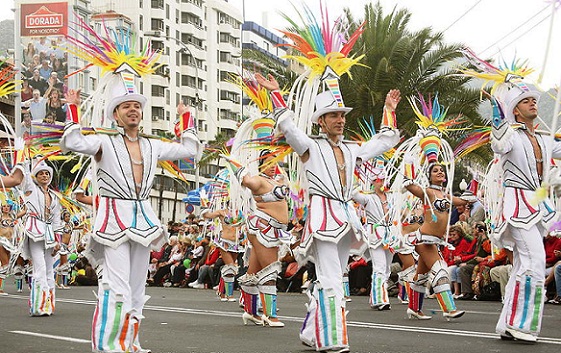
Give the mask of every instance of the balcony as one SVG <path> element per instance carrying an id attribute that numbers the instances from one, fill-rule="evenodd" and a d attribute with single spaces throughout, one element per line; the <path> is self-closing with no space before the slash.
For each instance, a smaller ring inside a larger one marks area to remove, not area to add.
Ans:
<path id="1" fill-rule="evenodd" d="M 180 66 L 180 72 L 182 75 L 186 75 L 194 77 L 202 77 L 203 75 L 203 70 L 200 68 L 195 68 L 194 66 L 186 64 Z"/>
<path id="2" fill-rule="evenodd" d="M 197 24 L 190 22 L 186 22 L 188 23 L 181 23 L 180 26 L 180 31 L 183 33 L 189 33 L 198 38 L 206 38 L 206 34 L 202 26 L 200 26 Z"/>
<path id="3" fill-rule="evenodd" d="M 227 23 L 220 23 L 219 26 L 219 32 L 224 33 L 228 33 L 233 35 L 236 34 L 239 36 L 240 32 L 239 30 L 235 30 L 231 24 Z"/>
<path id="4" fill-rule="evenodd" d="M 230 60 L 228 61 L 220 62 L 219 64 L 219 68 L 221 71 L 236 72 L 240 72 L 240 65 L 236 63 L 239 61 Z"/>
<path id="5" fill-rule="evenodd" d="M 196 5 L 195 3 L 182 1 L 182 2 L 179 6 L 180 11 L 185 12 L 189 12 L 198 16 L 201 18 L 204 18 L 204 12 L 203 8 Z"/>
<path id="6" fill-rule="evenodd" d="M 162 118 L 163 119 L 155 119 L 155 117 L 152 117 L 152 131 L 157 130 L 168 131 L 172 131 L 170 127 L 170 122 L 169 122 Z"/>
<path id="7" fill-rule="evenodd" d="M 223 90 L 227 90 L 233 92 L 240 92 L 240 87 L 237 85 L 231 82 L 225 81 L 220 81 L 219 86 L 220 89 Z"/>
<path id="8" fill-rule="evenodd" d="M 226 129 L 237 130 L 238 128 L 238 123 L 236 120 L 226 119 L 220 119 L 220 124 L 221 128 Z"/>
<path id="9" fill-rule="evenodd" d="M 240 48 L 230 42 L 220 42 L 218 46 L 219 50 L 225 52 L 233 52 L 240 51 Z"/>
<path id="10" fill-rule="evenodd" d="M 150 14 L 151 18 L 158 18 L 162 19 L 165 18 L 165 10 L 162 8 L 151 8 L 150 10 Z"/>
<path id="11" fill-rule="evenodd" d="M 221 99 L 219 103 L 220 109 L 228 110 L 233 111 L 239 111 L 240 109 L 240 103 L 237 103 L 233 101 L 224 99 Z M 225 120 L 223 121 L 227 121 L 229 120 Z M 222 123 L 222 118 L 221 121 Z"/>
<path id="12" fill-rule="evenodd" d="M 165 97 L 157 97 L 153 96 L 150 98 L 150 102 L 151 106 L 156 107 L 165 107 L 167 106 Z"/>

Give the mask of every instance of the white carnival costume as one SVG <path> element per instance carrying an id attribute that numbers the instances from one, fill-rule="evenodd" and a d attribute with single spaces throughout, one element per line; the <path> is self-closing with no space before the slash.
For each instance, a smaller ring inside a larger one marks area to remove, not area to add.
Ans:
<path id="1" fill-rule="evenodd" d="M 398 195 L 407 185 L 416 184 L 424 190 L 428 188 L 440 188 L 444 197 L 431 202 L 425 191 L 422 201 L 423 207 L 430 210 L 433 219 L 424 219 L 424 222 L 436 222 L 435 212 L 447 212 L 449 225 L 450 209 L 452 202 L 452 187 L 451 183 L 445 186 L 431 186 L 429 172 L 432 165 L 440 163 L 446 170 L 445 175 L 449 180 L 453 180 L 454 170 L 454 157 L 451 147 L 442 136 L 451 126 L 459 124 L 458 118 L 447 120 L 447 110 L 439 104 L 437 95 L 431 102 L 419 94 L 419 98 L 411 97 L 409 101 L 419 121 L 416 122 L 419 127 L 415 136 L 405 141 L 396 149 L 394 156 L 388 164 L 391 164 L 389 179 L 393 179 L 391 190 Z M 417 280 L 413 281 L 413 268 L 406 269 L 399 274 L 405 281 L 409 280 L 408 297 L 408 316 L 430 320 L 431 316 L 422 315 L 422 310 L 425 292 L 425 287 L 428 282 L 432 288 L 445 317 L 459 317 L 465 313 L 457 310 L 452 295 L 446 263 L 441 258 L 435 262 L 427 273 L 417 273 Z M 406 243 L 412 246 L 423 244 L 439 246 L 449 246 L 447 239 L 448 231 L 443 237 L 431 234 L 423 234 L 418 230 L 411 234 L 403 234 Z M 408 206 L 412 196 L 408 191 L 395 198 L 394 207 L 404 213 L 411 212 L 416 206 Z"/>
<path id="2" fill-rule="evenodd" d="M 371 191 L 373 180 L 377 179 L 381 180 L 385 180 L 386 174 L 384 170 L 384 161 L 381 159 L 376 159 L 374 163 L 366 162 L 359 167 L 359 179 L 364 186 L 361 191 L 357 190 L 353 191 L 353 200 L 362 206 L 366 220 L 365 228 L 368 234 L 368 249 L 370 258 L 372 262 L 372 277 L 369 301 L 370 306 L 379 310 L 387 310 L 391 309 L 388 295 L 387 284 L 390 274 L 390 266 L 394 255 L 394 251 L 392 247 L 396 242 L 396 236 L 398 231 L 394 221 L 398 221 L 400 217 L 396 217 L 399 213 L 393 206 L 393 195 L 389 193 L 384 193 L 385 197 L 384 201 L 376 192 Z M 381 187 L 385 188 L 385 184 Z"/>
<path id="3" fill-rule="evenodd" d="M 61 215 L 61 206 L 56 194 L 49 187 L 45 192 L 33 179 L 40 170 L 50 172 L 51 182 L 53 177 L 53 169 L 43 161 L 35 166 L 30 174 L 21 164 L 16 165 L 15 169 L 20 169 L 24 175 L 24 179 L 21 188 L 27 210 L 27 218 L 25 224 L 25 233 L 24 245 L 22 249 L 22 258 L 31 259 L 33 264 L 33 277 L 29 301 L 30 309 L 30 315 L 37 316 L 50 315 L 54 313 L 55 301 L 54 259 L 51 253 L 53 248 L 57 245 L 55 232 L 60 232 L 62 228 Z M 47 198 L 50 199 L 50 204 L 47 208 Z"/>
<path id="4" fill-rule="evenodd" d="M 95 310 L 92 327 L 92 352 L 149 352 L 139 346 L 139 326 L 143 316 L 143 308 L 148 297 L 144 295 L 151 247 L 158 248 L 166 241 L 166 233 L 149 202 L 149 195 L 153 185 L 158 161 L 199 158 L 200 144 L 195 131 L 193 119 L 188 112 L 182 116 L 175 135 L 179 135 L 180 142 L 168 142 L 138 133 L 138 138 L 132 141 L 121 128 L 83 136 L 76 105 L 69 105 L 68 122 L 60 144 L 62 149 L 100 157 L 93 159 L 95 194 L 100 197 L 88 251 L 93 256 L 92 263 L 103 264 L 103 276 L 99 283 L 98 302 Z M 141 64 L 130 50 L 134 50 L 127 32 L 115 37 L 127 43 L 115 43 L 100 37 L 89 27 L 82 25 L 98 40 L 113 50 L 102 57 L 117 58 L 102 67 L 110 72 L 104 77 L 105 84 L 100 87 L 106 98 L 102 106 L 105 110 L 102 114 L 104 121 L 113 121 L 113 112 L 121 103 L 133 101 L 140 103 L 143 108 L 147 98 L 137 93 L 133 78 L 142 68 L 145 74 L 153 73 L 156 58 L 150 47 L 145 48 Z M 125 144 L 125 137 L 133 142 L 138 140 L 142 161 L 132 160 Z M 86 49 L 87 58 L 99 64 L 98 53 L 101 49 L 94 45 Z M 135 184 L 132 164 L 142 165 L 142 180 Z M 93 119 L 99 119 L 99 106 L 94 106 Z M 112 55 L 121 51 L 123 55 Z"/>
<path id="5" fill-rule="evenodd" d="M 560 180 L 542 180 L 537 168 L 538 163 L 542 163 L 543 176 L 548 175 L 551 158 L 561 158 L 561 142 L 536 130 L 535 137 L 542 156 L 541 160 L 537 160 L 525 125 L 517 122 L 513 112 L 519 102 L 528 98 L 538 100 L 541 94 L 529 88 L 521 79 L 533 71 L 515 62 L 509 68 L 497 68 L 475 57 L 472 53 L 467 57 L 483 69 L 483 73 L 465 70 L 466 75 L 482 78 L 495 83 L 491 92 L 491 100 L 493 111 L 491 146 L 497 157 L 495 166 L 486 177 L 492 180 L 502 180 L 502 185 L 494 185 L 500 191 L 489 196 L 502 194 L 502 198 L 488 201 L 494 205 L 491 232 L 491 238 L 494 244 L 501 247 L 513 248 L 513 266 L 510 279 L 505 289 L 504 304 L 496 329 L 502 338 L 509 339 L 513 338 L 529 342 L 535 342 L 540 331 L 544 300 L 545 254 L 542 238 L 547 235 L 549 226 L 557 219 L 558 213 L 548 195 L 547 184 L 559 184 Z M 487 190 L 491 189 L 487 184 Z"/>
<path id="6" fill-rule="evenodd" d="M 244 72 L 244 78 L 238 78 L 238 84 L 251 99 L 256 107 L 250 110 L 250 117 L 242 123 L 235 136 L 230 157 L 226 157 L 229 162 L 228 167 L 236 180 L 231 180 L 230 187 L 231 204 L 238 209 L 242 209 L 245 216 L 246 230 L 263 246 L 267 248 L 278 248 L 278 258 L 267 264 L 260 264 L 262 268 L 257 271 L 248 272 L 238 279 L 242 293 L 244 312 L 243 319 L 245 324 L 250 321 L 276 327 L 283 327 L 283 323 L 277 320 L 277 279 L 282 270 L 281 263 L 278 259 L 290 251 L 290 245 L 293 237 L 291 233 L 287 231 L 287 224 L 281 222 L 272 215 L 265 212 L 257 207 L 255 197 L 259 197 L 261 202 L 289 202 L 290 191 L 287 184 L 288 178 L 283 174 L 275 174 L 283 179 L 271 178 L 264 174 L 260 174 L 260 168 L 267 158 L 274 156 L 270 163 L 274 165 L 277 161 L 281 161 L 292 149 L 277 145 L 273 133 L 275 121 L 268 116 L 273 109 L 273 103 L 266 89 L 256 82 L 253 74 L 249 72 Z M 252 195 L 251 190 L 242 185 L 245 176 L 251 177 L 259 174 L 272 186 L 272 190 L 264 194 L 258 195 Z M 250 248 L 248 263 L 255 259 L 260 262 L 257 250 Z M 259 320 L 258 308 L 260 303 L 264 313 Z M 247 161 L 243 167 L 237 161 Z"/>
<path id="7" fill-rule="evenodd" d="M 308 212 L 299 250 L 302 257 L 312 259 L 316 266 L 317 280 L 311 292 L 307 315 L 300 332 L 300 339 L 305 345 L 314 346 L 317 351 L 349 352 L 343 284 L 343 273 L 346 269 L 351 247 L 361 247 L 368 240 L 353 204 L 352 196 L 354 168 L 357 164 L 379 155 L 393 147 L 399 140 L 399 133 L 393 126 L 381 131 L 369 141 L 361 145 L 341 139 L 335 144 L 341 151 L 345 163 L 339 165 L 333 151 L 332 142 L 323 135 L 311 137 L 307 135 L 311 130 L 311 122 L 317 123 L 320 116 L 328 112 L 349 112 L 352 108 L 345 108 L 337 79 L 361 58 L 346 57 L 362 30 L 362 25 L 343 46 L 347 31 L 340 21 L 331 29 L 324 10 L 325 17 L 321 26 L 313 19 L 302 29 L 292 22 L 293 26 L 302 36 L 297 33 L 285 33 L 296 43 L 294 47 L 302 53 L 294 59 L 310 64 L 310 69 L 297 80 L 293 89 L 296 93 L 294 113 L 287 109 L 277 109 L 274 114 L 277 121 L 277 128 L 285 137 L 298 156 L 309 155 L 307 161 L 295 166 L 292 162 L 291 168 L 299 173 L 299 185 L 308 192 L 304 196 L 308 202 Z M 317 95 L 319 87 L 323 83 L 329 89 Z M 344 172 L 346 183 L 342 184 L 339 171 Z M 288 107 L 293 102 L 289 98 Z M 315 112 L 312 104 L 315 99 Z M 315 32 L 316 36 L 308 35 Z"/>

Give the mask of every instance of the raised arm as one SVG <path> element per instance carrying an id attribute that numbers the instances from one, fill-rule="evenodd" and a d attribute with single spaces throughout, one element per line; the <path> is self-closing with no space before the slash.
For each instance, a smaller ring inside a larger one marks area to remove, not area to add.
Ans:
<path id="1" fill-rule="evenodd" d="M 277 129 L 285 136 L 287 142 L 302 159 L 305 163 L 309 157 L 309 151 L 312 141 L 303 131 L 299 129 L 293 121 L 294 112 L 293 112 L 286 108 L 286 105 L 279 90 L 279 84 L 273 76 L 269 74 L 268 79 L 256 72 L 255 77 L 258 83 L 270 91 L 275 110 L 272 117 L 276 120 Z"/>
<path id="2" fill-rule="evenodd" d="M 158 157 L 158 160 L 175 160 L 189 158 L 193 158 L 197 163 L 202 156 L 203 148 L 197 136 L 196 123 L 193 114 L 191 114 L 190 107 L 181 102 L 177 107 L 178 121 L 175 126 L 174 132 L 180 140 L 180 143 L 174 142 L 162 142 L 166 148 L 162 148 Z"/>
<path id="3" fill-rule="evenodd" d="M 79 117 L 80 94 L 80 90 L 69 90 L 66 95 L 67 105 L 67 119 L 64 132 L 60 142 L 60 146 L 63 151 L 72 151 L 88 155 L 95 156 L 98 160 L 102 152 L 100 136 L 95 135 L 90 135 L 86 136 L 81 133 L 81 127 Z"/>
<path id="4" fill-rule="evenodd" d="M 18 168 L 14 168 L 13 172 L 10 175 L 1 177 L 2 185 L 4 188 L 8 188 L 17 186 L 21 184 L 23 180 L 24 176 L 22 169 Z"/>
<path id="5" fill-rule="evenodd" d="M 202 212 L 201 211 L 201 216 L 206 219 L 211 219 L 220 218 L 224 216 L 225 210 L 218 210 L 214 211 L 206 210 Z"/>
<path id="6" fill-rule="evenodd" d="M 505 118 L 505 115 L 499 102 L 494 97 L 490 96 L 487 92 L 483 91 L 483 94 L 487 96 L 490 100 L 493 112 L 491 139 L 491 147 L 494 152 L 501 155 L 510 152 L 516 141 L 516 137 L 512 128 Z"/>
<path id="7" fill-rule="evenodd" d="M 401 99 L 400 91 L 396 89 L 392 89 L 387 93 L 383 111 L 381 127 L 379 133 L 373 136 L 369 141 L 362 145 L 357 158 L 362 161 L 365 161 L 369 159 L 380 155 L 394 147 L 399 142 L 400 138 L 399 131 L 397 130 L 396 109 Z"/>

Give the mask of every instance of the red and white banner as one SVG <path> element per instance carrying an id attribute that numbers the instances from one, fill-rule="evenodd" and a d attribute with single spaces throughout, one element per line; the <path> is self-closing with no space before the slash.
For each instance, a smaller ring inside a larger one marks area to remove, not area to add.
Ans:
<path id="1" fill-rule="evenodd" d="M 20 35 L 23 37 L 54 36 L 62 35 L 63 36 L 67 34 L 68 22 L 68 2 L 42 2 L 44 3 L 26 4 L 21 4 L 21 31 Z"/>

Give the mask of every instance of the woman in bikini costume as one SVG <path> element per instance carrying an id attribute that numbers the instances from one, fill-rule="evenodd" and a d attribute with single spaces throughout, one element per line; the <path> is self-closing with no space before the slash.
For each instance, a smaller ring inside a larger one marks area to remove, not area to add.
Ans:
<path id="1" fill-rule="evenodd" d="M 413 280 L 410 284 L 409 297 L 409 303 L 407 311 L 408 317 L 424 320 L 431 319 L 431 316 L 426 315 L 422 312 L 422 308 L 425 291 L 425 286 L 429 281 L 444 315 L 447 320 L 462 316 L 465 312 L 456 309 L 450 286 L 450 280 L 446 269 L 447 265 L 441 257 L 438 250 L 438 245 L 448 245 L 445 240 L 448 226 L 449 215 L 451 204 L 458 205 L 468 204 L 468 202 L 457 197 L 452 197 L 445 192 L 446 178 L 447 178 L 445 169 L 441 164 L 433 163 L 428 170 L 428 178 L 430 185 L 424 189 L 412 180 L 407 180 L 403 185 L 410 193 L 424 201 L 424 222 L 416 232 L 415 249 L 419 256 L 416 273 Z"/>
<path id="2" fill-rule="evenodd" d="M 276 314 L 277 304 L 277 295 L 276 280 L 281 270 L 281 264 L 279 260 L 279 248 L 288 247 L 292 235 L 286 230 L 289 216 L 287 198 L 289 191 L 284 178 L 280 179 L 276 177 L 283 174 L 276 174 L 277 165 L 271 162 L 275 156 L 268 150 L 263 150 L 260 155 L 259 164 L 260 174 L 252 176 L 247 174 L 241 178 L 241 184 L 251 190 L 255 202 L 251 215 L 247 216 L 248 237 L 252 247 L 249 259 L 249 266 L 246 274 L 239 279 L 242 290 L 244 305 L 243 321 L 245 325 L 250 321 L 256 324 L 273 327 L 283 327 L 284 323 L 279 321 Z M 263 305 L 263 316 L 257 315 L 258 297 Z"/>
<path id="3" fill-rule="evenodd" d="M 17 245 L 14 236 L 14 228 L 17 222 L 17 219 L 22 217 L 26 211 L 24 209 L 14 216 L 13 208 L 13 204 L 6 202 L 1 205 L 0 232 L 0 295 L 5 295 L 3 288 L 5 279 L 7 277 L 10 265 L 10 259 L 17 250 Z M 19 266 L 20 262 L 23 263 L 23 259 L 18 258 L 18 262 L 14 268 L 14 276 L 18 279 L 23 279 L 23 268 L 21 265 L 21 271 Z M 20 290 L 20 286 L 18 286 L 18 292 L 22 291 Z"/>
<path id="4" fill-rule="evenodd" d="M 235 277 L 238 273 L 238 266 L 236 262 L 239 253 L 245 251 L 243 244 L 244 239 L 241 228 L 243 225 L 242 219 L 238 217 L 227 208 L 214 211 L 206 210 L 201 213 L 201 216 L 206 219 L 218 219 L 220 222 L 221 231 L 216 233 L 212 240 L 215 245 L 219 248 L 224 265 L 221 268 L 221 277 L 217 293 L 221 301 L 226 301 L 233 302 L 237 301 L 233 296 L 234 285 Z"/>

